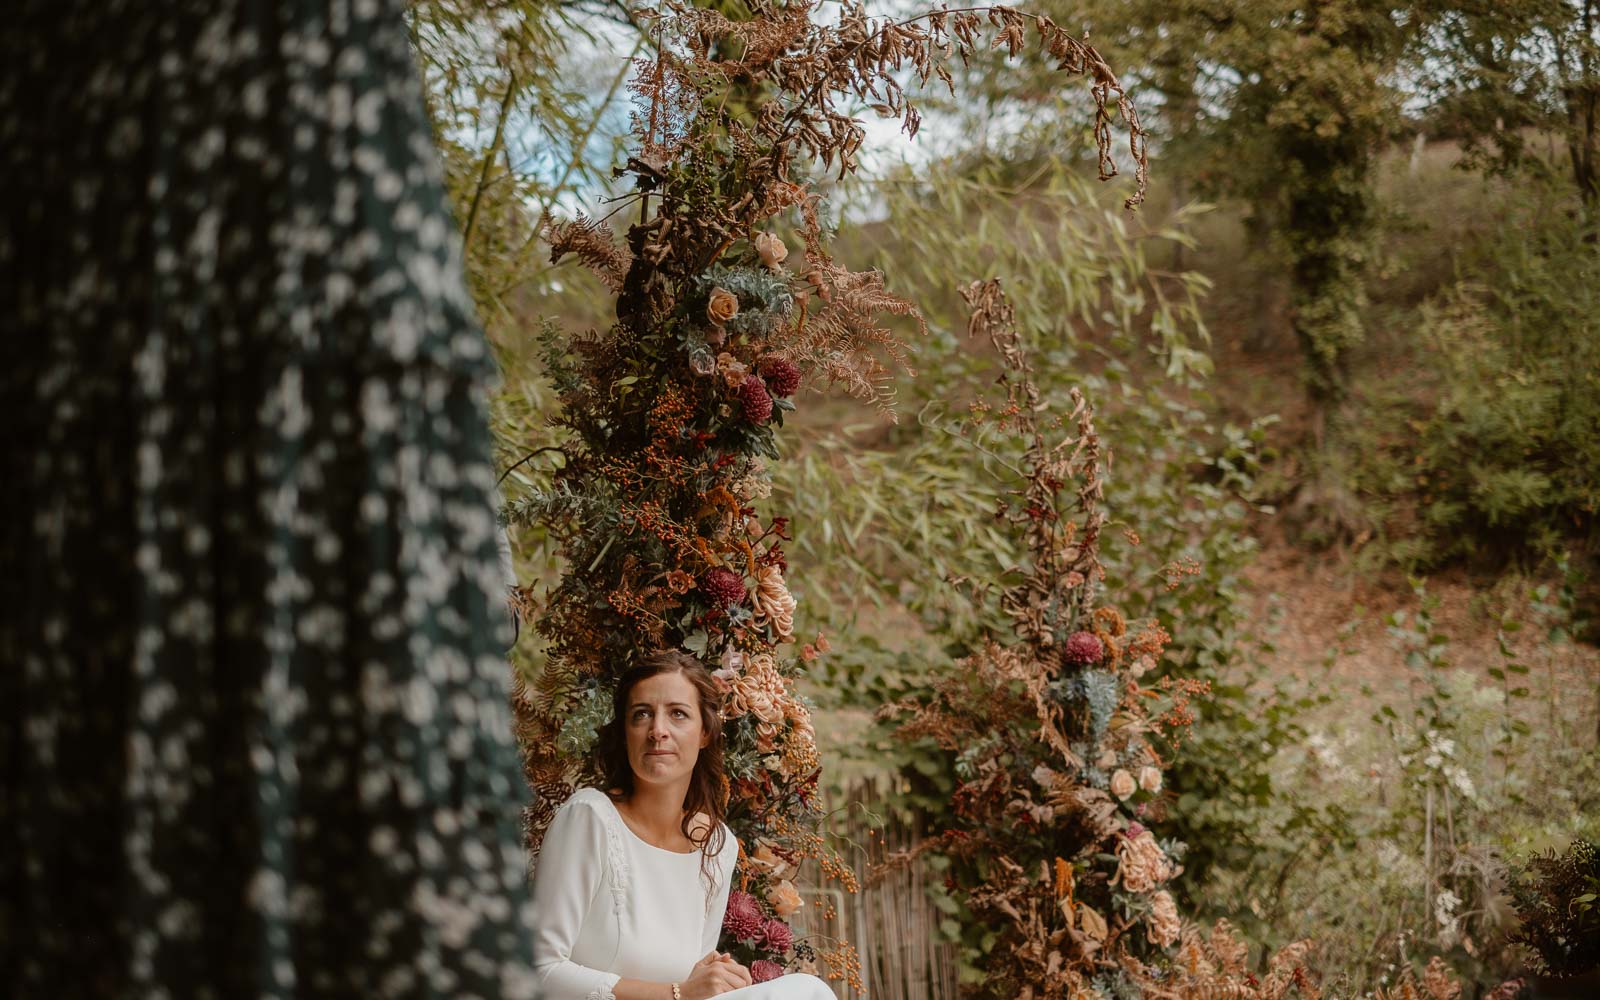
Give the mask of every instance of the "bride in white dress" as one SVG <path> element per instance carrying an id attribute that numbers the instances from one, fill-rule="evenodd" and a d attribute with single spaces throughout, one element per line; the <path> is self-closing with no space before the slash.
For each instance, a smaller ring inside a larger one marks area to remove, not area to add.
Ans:
<path id="1" fill-rule="evenodd" d="M 536 931 L 533 954 L 544 1000 L 819 1000 L 835 1000 L 832 990 L 817 977 L 795 973 L 753 984 L 750 970 L 717 950 L 739 844 L 720 817 L 721 731 L 718 688 L 705 667 L 686 653 L 666 652 L 653 655 L 623 675 L 615 694 L 613 722 L 602 730 L 600 748 L 610 792 L 582 788 L 560 807 L 544 837 L 534 883 Z"/>

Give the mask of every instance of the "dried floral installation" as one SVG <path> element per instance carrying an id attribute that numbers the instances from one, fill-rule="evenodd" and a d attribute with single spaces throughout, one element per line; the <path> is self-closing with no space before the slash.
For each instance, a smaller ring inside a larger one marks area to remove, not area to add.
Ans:
<path id="1" fill-rule="evenodd" d="M 968 588 L 975 600 L 996 600 L 1014 632 L 1009 641 L 990 640 L 925 695 L 886 708 L 903 739 L 930 739 L 955 757 L 954 826 L 889 862 L 887 868 L 912 863 L 917 855 L 935 850 L 956 860 L 947 881 L 995 938 L 980 963 L 986 977 L 974 995 L 997 998 L 1183 997 L 1317 997 L 1317 990 L 1301 961 L 1307 946 L 1293 946 L 1272 960 L 1270 976 L 1257 980 L 1244 966 L 1244 948 L 1224 925 L 1206 942 L 1182 921 L 1168 885 L 1181 871 L 1182 844 L 1158 839 L 1149 827 L 1166 813 L 1162 767 L 1192 721 L 1189 702 L 1206 691 L 1204 684 L 1154 678 L 1169 636 L 1156 621 L 1130 621 L 1101 598 L 1105 573 L 1098 557 L 1107 459 L 1088 401 L 1075 389 L 1064 414 L 1041 398 L 1012 311 L 995 279 L 970 285 L 963 294 L 971 310 L 970 335 L 988 339 L 1002 363 L 1003 402 L 978 402 L 956 430 L 961 437 L 1006 464 L 1013 480 L 999 499 L 995 517 L 1022 535 L 1026 562 L 1007 571 L 1004 588 Z"/>
<path id="2" fill-rule="evenodd" d="M 575 256 L 616 295 L 616 324 L 575 339 L 548 328 L 541 337 L 548 372 L 561 397 L 562 460 L 548 489 L 517 499 L 507 516 L 542 523 L 561 543 L 565 572 L 551 593 L 522 592 L 516 598 L 548 645 L 548 664 L 534 683 L 516 688 L 513 704 L 535 799 L 526 816 L 529 845 L 534 851 L 553 812 L 579 782 L 593 780 L 592 741 L 608 714 L 613 681 L 642 653 L 662 647 L 688 649 L 713 667 L 725 689 L 729 820 L 744 847 L 722 945 L 767 976 L 821 962 L 823 973 L 855 980 L 856 963 L 847 943 L 796 940 L 787 921 L 799 902 L 792 878 L 808 858 L 853 892 L 856 878 L 819 837 L 818 752 L 807 706 L 795 695 L 794 678 L 827 645 L 820 635 L 796 657 L 796 601 L 785 584 L 788 518 L 761 512 L 771 489 L 767 463 L 780 459 L 776 436 L 803 383 L 839 386 L 890 411 L 894 366 L 904 366 L 907 350 L 884 316 L 922 321 L 914 305 L 887 290 L 882 274 L 838 265 L 828 248 L 814 177 L 853 171 L 865 129 L 846 109 L 869 104 L 914 134 L 921 119 L 898 78 L 953 83 L 949 65 L 987 44 L 1018 54 L 1033 44 L 1066 73 L 1084 77 L 1095 106 L 1101 176 L 1115 174 L 1110 128 L 1124 125 L 1137 181 L 1130 206 L 1145 193 L 1145 137 L 1134 109 L 1100 55 L 1044 18 L 1004 7 L 938 10 L 905 20 L 878 20 L 849 3 L 831 25 L 814 21 L 817 0 L 754 4 L 746 21 L 671 1 L 636 14 L 653 35 L 657 54 L 635 65 L 632 154 L 621 172 L 634 186 L 611 213 L 635 218 L 619 238 L 606 220 L 578 217 L 547 233 L 554 259 Z M 1092 574 L 1092 538 L 1073 563 Z M 1137 639 L 1117 640 L 1137 656 Z"/>

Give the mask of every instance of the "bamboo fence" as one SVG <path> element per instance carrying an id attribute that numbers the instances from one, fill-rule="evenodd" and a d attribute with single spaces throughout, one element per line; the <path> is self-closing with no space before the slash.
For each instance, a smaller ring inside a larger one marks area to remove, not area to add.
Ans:
<path id="1" fill-rule="evenodd" d="M 841 851 L 864 882 L 858 894 L 847 894 L 835 883 L 824 883 L 813 865 L 802 873 L 801 893 L 807 904 L 796 918 L 796 931 L 823 941 L 842 938 L 854 944 L 859 951 L 864 995 L 855 993 L 844 981 L 830 982 L 838 998 L 848 1000 L 957 1000 L 957 959 L 954 945 L 939 938 L 940 914 L 928 897 L 926 865 L 919 863 L 906 866 L 867 888 L 867 875 L 890 854 L 914 847 L 921 839 L 920 827 L 888 815 L 880 829 L 868 819 L 882 814 L 883 796 L 873 781 L 863 781 L 849 787 L 842 802 L 832 803 L 832 833 Z"/>

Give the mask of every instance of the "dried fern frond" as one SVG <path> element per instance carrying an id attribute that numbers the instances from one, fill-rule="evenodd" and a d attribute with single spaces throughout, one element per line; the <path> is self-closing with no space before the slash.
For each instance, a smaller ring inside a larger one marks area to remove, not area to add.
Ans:
<path id="1" fill-rule="evenodd" d="M 558 263 L 569 254 L 574 255 L 588 268 L 614 293 L 620 291 L 632 259 L 631 253 L 617 243 L 613 231 L 603 222 L 594 222 L 581 213 L 571 221 L 554 223 L 548 227 L 546 238 L 550 246 L 552 263 Z"/>

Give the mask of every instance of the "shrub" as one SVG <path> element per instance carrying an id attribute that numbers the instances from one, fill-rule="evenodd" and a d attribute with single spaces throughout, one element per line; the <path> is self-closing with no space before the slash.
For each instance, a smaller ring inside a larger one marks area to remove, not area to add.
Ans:
<path id="1" fill-rule="evenodd" d="M 1582 974 L 1600 967 L 1600 852 L 1592 841 L 1580 840 L 1573 842 L 1563 855 L 1553 851 L 1510 866 L 1507 887 L 1522 923 L 1513 940 L 1530 948 L 1537 957 L 1538 971 L 1562 977 Z"/>

